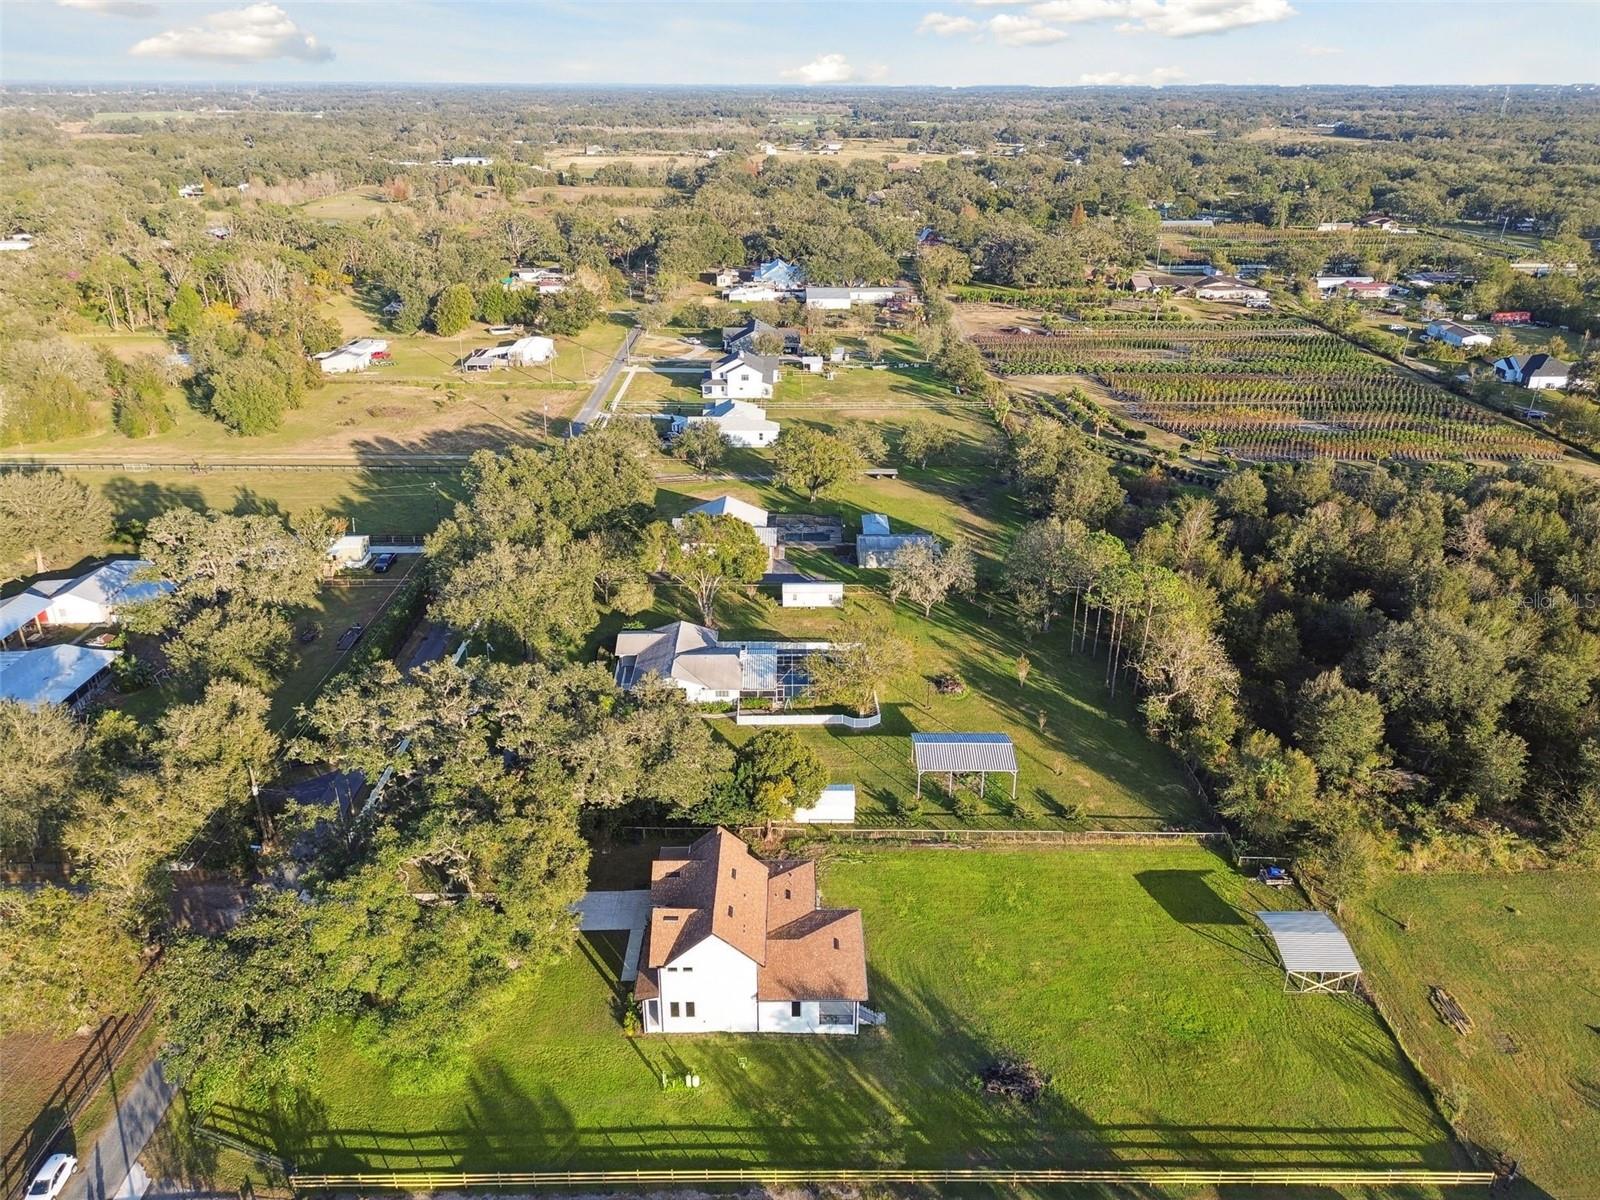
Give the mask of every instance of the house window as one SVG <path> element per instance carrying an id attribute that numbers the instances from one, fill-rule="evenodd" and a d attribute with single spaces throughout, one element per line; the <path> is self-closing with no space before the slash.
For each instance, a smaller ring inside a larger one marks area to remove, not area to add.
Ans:
<path id="1" fill-rule="evenodd" d="M 685 1014 L 687 1018 L 695 1018 L 695 1002 L 685 1002 Z"/>
<path id="2" fill-rule="evenodd" d="M 664 914 L 662 918 L 664 922 L 677 922 L 680 918 L 676 915 L 666 915 Z"/>
<path id="3" fill-rule="evenodd" d="M 840 950 L 840 941 L 836 936 L 833 940 L 833 950 Z"/>
<path id="4" fill-rule="evenodd" d="M 736 880 L 737 876 L 737 868 L 730 868 L 730 877 Z"/>
<path id="5" fill-rule="evenodd" d="M 681 970 L 685 973 L 690 973 L 695 969 L 692 967 L 682 967 Z"/>
<path id="6" fill-rule="evenodd" d="M 680 1016 L 680 1006 L 678 1002 L 670 1002 L 669 1009 L 671 1017 L 676 1018 Z"/>
<path id="7" fill-rule="evenodd" d="M 785 887 L 784 892 L 784 899 L 789 901 L 792 897 L 791 889 Z"/>
<path id="8" fill-rule="evenodd" d="M 802 1003 L 799 1001 L 791 1001 L 791 1017 L 798 1018 L 802 1016 Z"/>
<path id="9" fill-rule="evenodd" d="M 730 904 L 727 907 L 727 916 L 731 918 L 734 914 L 734 906 Z"/>

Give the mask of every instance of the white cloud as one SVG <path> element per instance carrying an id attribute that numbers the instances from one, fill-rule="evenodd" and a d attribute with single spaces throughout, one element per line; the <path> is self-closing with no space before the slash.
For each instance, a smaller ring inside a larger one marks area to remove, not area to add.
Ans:
<path id="1" fill-rule="evenodd" d="M 259 2 L 240 9 L 213 13 L 202 18 L 199 24 L 169 30 L 138 42 L 129 50 L 132 55 L 144 57 L 193 58 L 226 61 L 258 61 L 275 58 L 296 58 L 311 61 L 331 60 L 333 53 L 312 35 L 300 29 L 284 10 L 269 2 Z"/>
<path id="2" fill-rule="evenodd" d="M 796 80 L 806 84 L 818 84 L 874 81 L 882 78 L 887 72 L 887 67 L 878 63 L 859 68 L 849 63 L 843 54 L 831 53 L 822 55 L 808 63 L 782 72 L 783 77 Z"/>
<path id="3" fill-rule="evenodd" d="M 918 33 L 930 33 L 943 37 L 955 36 L 960 34 L 975 32 L 978 28 L 978 23 L 970 17 L 952 15 L 935 11 L 924 15 L 917 28 Z"/>
<path id="4" fill-rule="evenodd" d="M 1132 15 L 1129 0 L 1047 0 L 1030 6 L 1029 12 L 1040 19 L 1065 23 L 1078 23 L 1123 18 Z"/>
<path id="5" fill-rule="evenodd" d="M 146 18 L 155 16 L 158 12 L 157 5 L 139 0 L 55 0 L 60 7 L 116 16 L 136 18 Z"/>
<path id="6" fill-rule="evenodd" d="M 1296 14 L 1288 0 L 1131 0 L 1129 7 L 1133 22 L 1121 28 L 1173 37 L 1188 37 L 1222 32 L 1251 25 L 1281 21 Z"/>
<path id="7" fill-rule="evenodd" d="M 1159 67 L 1143 74 L 1112 71 L 1080 74 L 1078 84 L 1088 86 L 1146 86 L 1157 87 L 1183 78 L 1187 75 L 1182 69 L 1173 67 Z"/>
<path id="8" fill-rule="evenodd" d="M 999 14 L 989 19 L 986 23 L 988 30 L 999 43 L 1010 46 L 1033 46 L 1053 44 L 1065 39 L 1068 35 L 1065 31 L 1051 26 L 1034 16 L 1019 16 L 1008 14 Z"/>
<path id="9" fill-rule="evenodd" d="M 1025 17 L 1002 14 L 986 22 L 999 40 L 1008 44 L 1041 44 L 1061 40 L 1065 35 L 1056 25 L 1117 21 L 1120 32 L 1143 32 L 1178 38 L 1217 33 L 1241 27 L 1284 20 L 1296 13 L 1288 0 L 1030 0 L 1020 0 L 1027 5 Z M 972 0 L 979 5 L 1015 5 L 1019 0 Z M 943 18 L 943 14 L 929 14 L 924 23 L 936 16 Z"/>
<path id="10" fill-rule="evenodd" d="M 1300 47 L 1300 53 L 1305 56 L 1312 57 L 1327 57 L 1341 55 L 1344 49 L 1334 46 L 1310 44 L 1305 44 Z"/>

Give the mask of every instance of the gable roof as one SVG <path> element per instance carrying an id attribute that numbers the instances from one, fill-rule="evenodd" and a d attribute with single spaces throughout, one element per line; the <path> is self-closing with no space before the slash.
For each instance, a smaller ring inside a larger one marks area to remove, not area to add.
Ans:
<path id="1" fill-rule="evenodd" d="M 0 651 L 0 699 L 17 701 L 34 708 L 64 702 L 120 656 L 120 651 L 90 648 L 73 644 L 59 643 L 47 646 L 18 651 Z"/>
<path id="2" fill-rule="evenodd" d="M 1537 377 L 1566 378 L 1570 373 L 1570 365 L 1546 353 L 1535 353 L 1521 363 L 1521 376 L 1524 381 Z"/>
<path id="3" fill-rule="evenodd" d="M 760 965 L 766 958 L 768 868 L 736 836 L 719 826 L 682 850 L 682 858 L 663 857 L 652 866 L 652 907 L 648 966 L 661 967 L 711 935 L 718 938 Z"/>
<path id="4" fill-rule="evenodd" d="M 757 971 L 757 1001 L 865 1001 L 868 997 L 863 926 L 859 910 L 815 909 L 769 934 L 766 941 L 767 958 Z"/>
<path id="5" fill-rule="evenodd" d="M 768 525 L 769 517 L 767 511 L 730 495 L 724 494 L 689 509 L 688 513 L 701 513 L 711 516 L 730 516 L 757 528 L 764 528 Z"/>
<path id="6" fill-rule="evenodd" d="M 1193 290 L 1197 291 L 1210 288 L 1235 289 L 1243 289 L 1265 291 L 1257 285 L 1250 283 L 1235 276 L 1218 275 L 1207 277 L 1193 284 Z"/>
<path id="7" fill-rule="evenodd" d="M 778 424 L 767 419 L 765 410 L 758 405 L 738 400 L 728 399 L 706 406 L 700 417 L 713 419 L 726 428 L 741 429 L 763 429 L 778 430 Z"/>
<path id="8" fill-rule="evenodd" d="M 757 318 L 752 318 L 742 325 L 722 328 L 723 347 L 730 347 L 736 342 L 766 334 L 774 334 L 784 339 L 786 343 L 800 340 L 804 334 L 801 329 L 793 327 L 776 327 Z"/>
<path id="9" fill-rule="evenodd" d="M 780 359 L 775 356 L 760 355 L 744 351 L 739 351 L 726 356 L 715 363 L 709 373 L 712 378 L 721 378 L 742 366 L 757 372 L 765 383 L 775 384 L 779 376 Z"/>
<path id="10" fill-rule="evenodd" d="M 664 848 L 652 865 L 651 914 L 636 994 L 645 997 L 659 994 L 655 973 L 709 937 L 716 937 L 756 962 L 758 1001 L 867 1000 L 864 936 L 859 910 L 818 908 L 814 862 L 810 860 L 761 860 L 737 837 L 720 826 L 686 847 Z"/>
<path id="11" fill-rule="evenodd" d="M 720 647 L 715 630 L 686 621 L 677 621 L 653 630 L 621 632 L 617 637 L 616 654 L 619 659 L 633 658 L 628 685 L 650 673 L 717 691 L 738 691 L 743 684 L 743 667 L 739 649 Z"/>
<path id="12" fill-rule="evenodd" d="M 1262 911 L 1255 914 L 1273 938 L 1286 971 L 1306 973 L 1341 973 L 1362 971 L 1359 962 L 1348 940 L 1325 912 L 1302 911 Z"/>

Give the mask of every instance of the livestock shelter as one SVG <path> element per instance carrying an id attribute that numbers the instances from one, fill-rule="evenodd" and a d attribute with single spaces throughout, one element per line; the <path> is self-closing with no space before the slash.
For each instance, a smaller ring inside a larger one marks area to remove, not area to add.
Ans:
<path id="1" fill-rule="evenodd" d="M 1016 799 L 1018 768 L 1014 746 L 1009 735 L 998 733 L 912 733 L 911 737 L 916 778 L 917 797 L 921 795 L 922 777 L 925 773 L 946 774 L 953 794 L 955 776 L 977 774 L 980 778 L 980 794 L 986 789 L 987 775 L 1008 773 L 1012 776 L 1011 797 Z"/>
<path id="2" fill-rule="evenodd" d="M 1285 991 L 1299 993 L 1355 991 L 1362 969 L 1348 940 L 1326 913 L 1318 910 L 1297 911 L 1265 911 L 1255 913 L 1274 941 L 1285 972 Z"/>

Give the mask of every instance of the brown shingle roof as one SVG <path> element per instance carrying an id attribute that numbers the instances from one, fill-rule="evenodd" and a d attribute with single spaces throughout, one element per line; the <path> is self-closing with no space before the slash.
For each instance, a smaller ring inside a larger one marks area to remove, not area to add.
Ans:
<path id="1" fill-rule="evenodd" d="M 687 847 L 664 848 L 652 865 L 651 914 L 634 995 L 642 1000 L 660 995 L 656 971 L 710 935 L 721 939 L 757 963 L 759 1000 L 865 1000 L 867 996 L 864 940 L 859 910 L 817 909 L 816 869 L 813 860 L 764 861 L 754 856 L 739 838 L 719 827 Z"/>
<path id="2" fill-rule="evenodd" d="M 767 925 L 769 933 L 814 910 L 816 902 L 816 888 L 815 865 L 811 860 L 769 862 L 768 907 Z"/>
<path id="3" fill-rule="evenodd" d="M 864 1000 L 868 998 L 863 928 L 859 910 L 817 909 L 771 933 L 767 941 L 767 960 L 757 973 L 757 997 L 760 1001 Z"/>
<path id="4" fill-rule="evenodd" d="M 687 851 L 687 857 L 653 864 L 650 967 L 659 966 L 712 934 L 758 963 L 764 960 L 767 923 L 767 868 L 735 835 L 720 827 L 698 839 Z"/>

